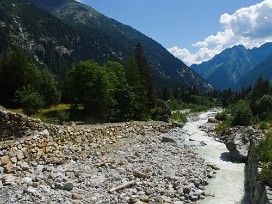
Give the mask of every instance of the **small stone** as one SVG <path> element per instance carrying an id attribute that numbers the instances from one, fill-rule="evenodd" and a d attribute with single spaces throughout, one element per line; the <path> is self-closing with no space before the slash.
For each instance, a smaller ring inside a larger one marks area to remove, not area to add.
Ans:
<path id="1" fill-rule="evenodd" d="M 54 185 L 54 189 L 60 189 L 60 190 L 64 188 L 63 184 L 59 183 L 55 183 Z M 65 190 L 67 190 L 66 188 Z"/>
<path id="2" fill-rule="evenodd" d="M 80 194 L 76 193 L 72 193 L 72 199 L 77 200 L 83 199 L 82 198 L 82 196 Z"/>
<path id="3" fill-rule="evenodd" d="M 10 159 L 12 163 L 16 163 L 17 161 L 17 157 L 13 157 Z"/>
<path id="4" fill-rule="evenodd" d="M 191 188 L 188 186 L 184 186 L 183 189 L 183 193 L 188 194 L 190 193 Z"/>
<path id="5" fill-rule="evenodd" d="M 26 190 L 25 192 L 29 193 L 34 194 L 38 191 L 37 190 L 31 186 L 29 186 Z"/>
<path id="6" fill-rule="evenodd" d="M 15 177 L 14 176 L 10 174 L 5 174 L 7 175 L 2 176 L 1 180 L 4 184 L 6 186 L 7 185 L 11 185 L 15 184 Z"/>
<path id="7" fill-rule="evenodd" d="M 28 177 L 24 177 L 22 180 L 23 183 L 30 184 L 32 183 L 32 178 Z"/>
<path id="8" fill-rule="evenodd" d="M 145 195 L 144 195 L 140 197 L 140 201 L 148 203 L 150 199 L 149 196 Z"/>
<path id="9" fill-rule="evenodd" d="M 21 165 L 20 165 L 23 171 L 28 171 L 29 169 L 29 167 L 28 163 L 24 162 L 22 162 Z"/>
<path id="10" fill-rule="evenodd" d="M 19 161 L 23 159 L 24 159 L 24 153 L 21 151 L 19 151 L 16 155 L 16 156 Z"/>
<path id="11" fill-rule="evenodd" d="M 162 137 L 161 142 L 165 142 L 176 143 L 176 142 L 173 138 L 165 137 L 166 136 Z"/>
<path id="12" fill-rule="evenodd" d="M 63 189 L 69 191 L 71 191 L 73 188 L 73 183 L 69 182 L 68 182 L 64 184 Z"/>
<path id="13" fill-rule="evenodd" d="M 191 195 L 191 200 L 195 202 L 196 201 L 198 200 L 198 197 L 193 195 Z"/>
<path id="14" fill-rule="evenodd" d="M 10 161 L 8 164 L 4 166 L 4 172 L 8 174 L 12 172 L 13 170 L 13 165 Z"/>
<path id="15" fill-rule="evenodd" d="M 10 160 L 9 156 L 5 156 L 1 157 L 1 164 L 3 165 L 7 165 L 10 161 Z"/>

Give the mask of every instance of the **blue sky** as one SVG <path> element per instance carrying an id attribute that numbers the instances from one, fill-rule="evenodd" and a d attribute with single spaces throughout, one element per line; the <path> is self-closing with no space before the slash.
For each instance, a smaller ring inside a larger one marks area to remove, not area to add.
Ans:
<path id="1" fill-rule="evenodd" d="M 82 3 L 89 5 L 101 13 L 120 22 L 131 26 L 160 43 L 174 55 L 182 60 L 189 65 L 211 59 L 214 55 L 219 53 L 224 49 L 232 46 L 236 44 L 242 44 L 249 48 L 255 47 L 272 40 L 272 0 L 171 0 L 81 0 Z"/>

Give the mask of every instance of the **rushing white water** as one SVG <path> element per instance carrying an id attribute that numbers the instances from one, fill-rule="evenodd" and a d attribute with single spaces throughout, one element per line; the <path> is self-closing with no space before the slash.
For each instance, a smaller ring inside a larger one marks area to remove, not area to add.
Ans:
<path id="1" fill-rule="evenodd" d="M 191 143 L 200 144 L 198 143 L 202 141 L 208 145 L 198 147 L 198 152 L 202 158 L 204 158 L 206 162 L 214 164 L 221 169 L 217 171 L 216 177 L 211 180 L 205 191 L 206 193 L 210 193 L 216 195 L 213 197 L 209 196 L 202 200 L 200 200 L 196 203 L 203 204 L 234 204 L 239 203 L 244 204 L 248 203 L 245 194 L 244 185 L 245 179 L 244 170 L 245 164 L 241 163 L 234 163 L 229 161 L 228 156 L 228 151 L 224 144 L 216 141 L 212 137 L 208 137 L 208 136 L 205 132 L 200 130 L 199 126 L 207 122 L 209 115 L 213 112 L 207 112 L 200 115 L 200 119 L 196 121 L 192 121 L 185 124 L 184 128 L 188 135 L 186 138 L 187 142 L 190 139 L 195 141 Z"/>

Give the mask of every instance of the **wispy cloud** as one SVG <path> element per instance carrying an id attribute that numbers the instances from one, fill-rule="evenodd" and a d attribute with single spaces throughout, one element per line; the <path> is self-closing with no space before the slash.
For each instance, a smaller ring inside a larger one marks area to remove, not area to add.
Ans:
<path id="1" fill-rule="evenodd" d="M 190 53 L 187 49 L 183 48 L 174 47 L 168 49 L 171 53 L 182 60 L 189 65 L 196 63 L 198 64 L 202 62 L 210 59 L 227 47 L 230 47 L 237 44 L 242 44 L 248 48 L 257 47 L 261 45 L 266 42 L 272 42 L 272 0 L 266 0 L 260 3 L 246 8 L 242 8 L 238 10 L 232 15 L 226 13 L 220 16 L 220 22 L 224 30 L 218 31 L 215 35 L 211 35 L 207 37 L 203 40 L 191 45 L 200 49 L 195 53 Z"/>

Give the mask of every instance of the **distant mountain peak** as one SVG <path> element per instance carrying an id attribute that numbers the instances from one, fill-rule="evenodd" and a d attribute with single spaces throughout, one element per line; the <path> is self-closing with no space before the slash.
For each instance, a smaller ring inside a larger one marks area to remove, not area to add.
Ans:
<path id="1" fill-rule="evenodd" d="M 198 65 L 194 65 L 190 66 L 203 77 L 207 80 L 216 88 L 221 90 L 230 88 L 235 89 L 240 86 L 239 84 L 241 79 L 256 66 L 264 60 L 270 55 L 272 54 L 272 43 L 266 43 L 259 47 L 260 48 L 247 49 L 242 45 L 236 45 L 230 48 L 224 50 L 220 53 L 215 56 L 210 60 L 202 63 Z"/>

